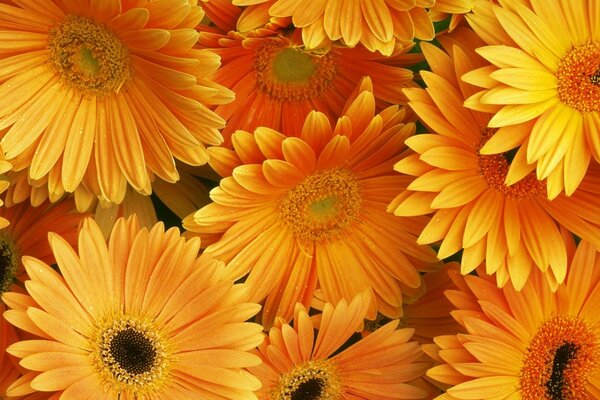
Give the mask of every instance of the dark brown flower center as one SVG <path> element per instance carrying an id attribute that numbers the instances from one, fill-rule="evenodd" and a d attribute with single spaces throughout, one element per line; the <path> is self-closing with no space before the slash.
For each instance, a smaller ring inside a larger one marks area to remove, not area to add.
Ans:
<path id="1" fill-rule="evenodd" d="M 310 378 L 306 381 L 299 384 L 297 388 L 291 393 L 291 400 L 311 400 L 320 399 L 323 392 L 325 386 L 325 382 L 320 378 L 316 377 L 314 378 Z"/>
<path id="2" fill-rule="evenodd" d="M 152 368 L 157 355 L 152 340 L 143 333 L 132 328 L 128 328 L 117 333 L 112 339 L 109 347 L 111 355 L 119 366 L 129 374 L 137 375 L 149 372 Z"/>
<path id="3" fill-rule="evenodd" d="M 13 243 L 6 236 L 0 236 L 0 294 L 10 290 L 11 287 L 15 281 L 18 270 L 20 266 L 20 258 Z"/>

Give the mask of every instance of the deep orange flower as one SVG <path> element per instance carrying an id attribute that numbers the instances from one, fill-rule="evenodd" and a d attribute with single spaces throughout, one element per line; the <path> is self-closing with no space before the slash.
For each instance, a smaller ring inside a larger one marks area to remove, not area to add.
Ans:
<path id="1" fill-rule="evenodd" d="M 231 134 L 238 129 L 252 131 L 260 126 L 266 126 L 289 135 L 300 130 L 308 113 L 313 110 L 321 111 L 334 123 L 341 113 L 348 98 L 362 77 L 370 75 L 379 110 L 390 104 L 404 104 L 406 99 L 402 92 L 403 88 L 417 86 L 412 80 L 413 72 L 400 66 L 414 64 L 421 59 L 420 54 L 405 54 L 412 46 L 396 47 L 391 57 L 370 53 L 362 46 L 351 49 L 335 46 L 328 50 L 314 51 L 307 50 L 298 39 L 297 30 L 289 37 L 280 32 L 263 29 L 246 35 L 235 32 L 225 35 L 203 32 L 200 41 L 201 47 L 210 49 L 221 56 L 222 67 L 208 78 L 236 92 L 236 101 L 218 107 L 214 110 L 228 122 L 223 132 L 226 146 L 230 144 Z"/>

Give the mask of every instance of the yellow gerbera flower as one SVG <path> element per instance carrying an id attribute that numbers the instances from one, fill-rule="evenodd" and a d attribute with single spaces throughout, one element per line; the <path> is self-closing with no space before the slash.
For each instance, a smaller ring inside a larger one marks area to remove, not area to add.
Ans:
<path id="1" fill-rule="evenodd" d="M 40 337 L 34 340 L 24 340 L 10 346 L 7 352 L 21 359 L 19 365 L 33 371 L 7 390 L 8 395 L 29 391 L 57 392 L 61 399 L 127 399 L 190 398 L 198 396 L 209 399 L 225 398 L 257 399 L 252 392 L 260 388 L 260 382 L 243 369 L 261 362 L 257 357 L 246 352 L 262 342 L 261 325 L 244 322 L 259 311 L 259 305 L 246 302 L 248 290 L 224 278 L 223 264 L 206 256 L 198 258 L 200 242 L 197 238 L 186 241 L 175 228 L 165 231 L 161 223 L 149 230 L 140 229 L 135 217 L 117 222 L 108 243 L 93 220 L 87 218 L 79 235 L 79 255 L 59 235 L 51 234 L 49 240 L 62 277 L 44 262 L 31 257 L 24 257 L 23 262 L 30 278 L 25 285 L 30 296 L 6 292 L 2 298 L 11 309 L 3 314 L 13 325 Z"/>
<path id="2" fill-rule="evenodd" d="M 263 400 L 309 399 L 314 400 L 352 400 L 425 399 L 428 393 L 408 382 L 423 376 L 430 363 L 423 361 L 423 355 L 417 342 L 410 341 L 413 329 L 397 329 L 398 320 L 391 321 L 368 336 L 339 351 L 361 325 L 369 305 L 370 296 L 362 294 L 357 296 L 349 303 L 344 299 L 336 305 L 326 304 L 317 324 L 300 304 L 295 310 L 293 327 L 278 320 L 278 324 L 269 331 L 269 335 L 260 346 L 258 353 L 262 360 L 262 365 L 248 369 L 262 381 L 262 388 L 257 394 Z M 313 330 L 319 328 L 316 338 Z"/>
<path id="3" fill-rule="evenodd" d="M 0 53 L 0 129 L 9 128 L 2 136 L 1 147 L 17 170 L 28 169 L 29 180 L 47 185 L 51 194 L 77 191 L 80 185 L 97 197 L 116 203 L 122 202 L 128 184 L 141 193 L 150 194 L 153 174 L 171 182 L 179 178 L 174 158 L 193 165 L 205 164 L 208 158 L 204 144 L 218 145 L 222 140 L 219 130 L 225 122 L 205 106 L 233 100 L 232 92 L 204 78 L 219 67 L 218 55 L 192 48 L 199 37 L 195 29 L 203 15 L 202 9 L 186 0 L 137 2 L 132 0 L 76 2 L 42 0 L 38 2 L 20 2 L 16 5 L 0 4 L 0 38 L 4 44 Z"/>
<path id="4" fill-rule="evenodd" d="M 223 132 L 226 146 L 230 144 L 231 133 L 239 129 L 253 132 L 258 126 L 266 126 L 286 134 L 300 130 L 308 113 L 313 110 L 322 112 L 335 124 L 355 86 L 364 76 L 369 75 L 373 83 L 378 109 L 382 109 L 389 104 L 406 104 L 406 98 L 402 93 L 402 88 L 418 86 L 413 82 L 413 73 L 399 65 L 410 65 L 422 60 L 420 54 L 406 54 L 413 44 L 404 47 L 397 45 L 391 57 L 384 57 L 376 53 L 371 53 L 361 46 L 352 49 L 334 46 L 328 50 L 312 51 L 305 48 L 298 36 L 299 31 L 295 30 L 289 35 L 282 31 L 262 30 L 245 35 L 235 32 L 224 35 L 206 32 L 201 33 L 200 42 L 201 48 L 207 48 L 221 56 L 222 67 L 208 78 L 233 90 L 237 96 L 234 102 L 219 106 L 214 110 L 228 122 Z"/>
<path id="5" fill-rule="evenodd" d="M 254 134 L 238 130 L 233 136 L 233 150 L 213 147 L 214 164 L 225 178 L 210 194 L 213 202 L 184 220 L 184 228 L 199 234 L 209 245 L 204 252 L 227 262 L 227 275 L 234 280 L 247 276 L 246 283 L 252 287 L 252 299 L 257 302 L 267 298 L 262 321 L 268 327 L 277 314 L 289 319 L 297 302 L 309 305 L 316 285 L 320 284 L 326 302 L 335 303 L 344 298 L 349 300 L 369 286 L 374 288 L 376 299 L 369 314 L 374 317 L 376 309 L 392 318 L 400 316 L 403 287 L 416 288 L 422 283 L 417 270 L 434 268 L 435 254 L 431 248 L 417 245 L 415 232 L 419 232 L 427 221 L 424 217 L 396 219 L 385 210 L 386 205 L 393 197 L 397 189 L 406 185 L 407 178 L 393 172 L 392 165 L 403 156 L 404 140 L 415 132 L 414 123 L 404 123 L 404 110 L 394 105 L 375 116 L 375 99 L 366 80 L 360 90 L 334 128 L 324 113 L 311 112 L 297 137 L 287 136 L 268 128 L 258 128 Z"/>
<path id="6" fill-rule="evenodd" d="M 421 119 L 435 134 L 417 135 L 407 139 L 406 144 L 416 152 L 395 165 L 396 170 L 417 177 L 390 205 L 389 210 L 400 216 L 424 215 L 434 213 L 430 222 L 420 235 L 418 242 L 427 244 L 441 241 L 437 257 L 446 258 L 463 249 L 461 264 L 464 275 L 471 272 L 486 258 L 487 273 L 496 273 L 497 284 L 502 286 L 510 280 L 517 289 L 523 287 L 533 266 L 543 270 L 553 288 L 565 278 L 567 263 L 566 251 L 561 232 L 565 228 L 600 247 L 600 206 L 596 200 L 599 194 L 600 169 L 595 167 L 591 169 L 578 190 L 570 197 L 563 194 L 550 201 L 546 196 L 546 182 L 537 180 L 532 165 L 527 164 L 524 146 L 514 154 L 510 153 L 487 155 L 481 149 L 497 137 L 487 126 L 491 115 L 463 108 L 463 100 L 478 89 L 459 80 L 459 76 L 485 63 L 473 50 L 481 43 L 469 29 L 459 29 L 456 33 L 439 38 L 450 54 L 428 44 L 421 46 L 433 72 L 421 71 L 428 89 L 405 89 L 410 105 Z M 510 149 L 510 143 L 504 143 L 504 150 Z M 530 127 L 533 123 L 523 123 Z"/>
<path id="7" fill-rule="evenodd" d="M 429 377 L 453 386 L 443 398 L 450 400 L 480 399 L 565 400 L 590 400 L 600 398 L 600 319 L 597 311 L 600 306 L 600 256 L 591 244 L 581 241 L 572 259 L 566 280 L 554 294 L 541 274 L 536 272 L 519 293 L 509 286 L 499 290 L 487 277 L 468 276 L 461 278 L 457 275 L 455 279 L 464 280 L 459 289 L 446 293 L 456 308 L 452 315 L 464 326 L 468 333 L 451 336 L 441 336 L 435 339 L 439 349 L 438 357 L 445 363 L 428 370 Z"/>
<path id="8" fill-rule="evenodd" d="M 497 129 L 493 139 L 483 146 L 481 154 L 497 154 L 519 146 L 525 149 L 527 163 L 536 165 L 537 179 L 547 179 L 547 191 L 549 198 L 555 198 L 563 190 L 568 195 L 574 193 L 584 177 L 592 156 L 600 162 L 600 60 L 600 34 L 597 17 L 600 7 L 597 0 L 582 1 L 540 0 L 523 1 L 510 0 L 502 2 L 502 7 L 483 2 L 467 18 L 473 28 L 488 44 L 476 51 L 490 63 L 463 76 L 463 80 L 486 89 L 474 94 L 464 102 L 470 108 L 494 113 L 487 126 Z"/>

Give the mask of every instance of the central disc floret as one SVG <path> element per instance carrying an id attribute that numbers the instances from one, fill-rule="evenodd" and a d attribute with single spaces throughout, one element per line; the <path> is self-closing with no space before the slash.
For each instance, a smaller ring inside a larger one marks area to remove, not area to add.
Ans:
<path id="1" fill-rule="evenodd" d="M 556 73 L 558 96 L 562 102 L 581 112 L 595 112 L 600 111 L 600 43 L 591 41 L 573 47 L 561 60 Z"/>
<path id="2" fill-rule="evenodd" d="M 586 388 L 589 379 L 595 374 L 599 364 L 600 348 L 599 339 L 585 322 L 575 317 L 554 317 L 542 325 L 532 339 L 526 353 L 520 375 L 520 385 L 521 399 L 526 400 L 593 400 Z"/>
<path id="3" fill-rule="evenodd" d="M 278 383 L 271 394 L 271 398 L 275 400 L 336 400 L 341 398 L 342 387 L 341 380 L 334 365 L 329 360 L 313 360 L 296 366 L 289 372 L 281 376 Z"/>
<path id="4" fill-rule="evenodd" d="M 77 89 L 84 94 L 97 95 L 106 95 L 118 92 L 123 85 L 131 79 L 131 67 L 128 49 L 114 33 L 106 27 L 84 17 L 69 14 L 63 22 L 51 30 L 49 44 L 49 48 L 53 67 L 65 83 L 69 86 Z"/>
<path id="5" fill-rule="evenodd" d="M 168 360 L 166 347 L 163 338 L 150 323 L 125 316 L 110 319 L 104 328 L 100 330 L 96 339 L 95 351 L 93 356 L 97 370 L 105 383 L 118 391 L 125 389 L 141 392 L 154 391 L 163 382 L 168 373 Z"/>
<path id="6" fill-rule="evenodd" d="M 359 184 L 356 178 L 350 171 L 343 169 L 332 169 L 334 170 L 319 171 L 307 177 L 284 195 L 280 204 L 280 211 L 284 222 L 299 238 L 311 240 L 318 240 L 338 237 L 346 226 L 356 220 L 361 207 L 361 198 Z"/>
<path id="7" fill-rule="evenodd" d="M 292 47 L 281 40 L 271 39 L 264 42 L 256 51 L 254 66 L 258 89 L 279 101 L 297 101 L 306 100 L 320 95 L 332 82 L 337 72 L 337 65 L 335 53 L 329 52 L 323 55 L 310 53 L 298 47 Z"/>
<path id="8" fill-rule="evenodd" d="M 486 182 L 488 186 L 495 189 L 504 195 L 516 199 L 529 199 L 541 197 L 545 199 L 546 193 L 546 186 L 544 181 L 538 180 L 534 172 L 530 173 L 525 177 L 519 181 L 511 185 L 507 185 L 505 182 L 508 172 L 509 164 L 512 159 L 510 152 L 499 154 L 485 155 L 480 153 L 479 150 L 495 133 L 495 129 L 485 129 L 482 134 L 481 141 L 478 147 L 478 158 L 480 174 Z"/>
<path id="9" fill-rule="evenodd" d="M 4 234 L 0 234 L 0 295 L 5 292 L 10 290 L 12 285 L 15 280 L 20 264 L 20 256 L 12 240 Z"/>

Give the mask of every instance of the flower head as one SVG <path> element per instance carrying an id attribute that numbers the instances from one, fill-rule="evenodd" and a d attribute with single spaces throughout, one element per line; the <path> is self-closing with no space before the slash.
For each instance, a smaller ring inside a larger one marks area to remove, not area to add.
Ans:
<path id="1" fill-rule="evenodd" d="M 217 106 L 214 110 L 228 122 L 223 132 L 226 145 L 230 145 L 231 134 L 239 129 L 251 132 L 258 127 L 266 126 L 289 135 L 300 130 L 308 113 L 313 110 L 323 112 L 333 123 L 341 114 L 348 99 L 357 83 L 366 75 L 371 76 L 378 111 L 391 104 L 406 104 L 406 99 L 402 92 L 403 88 L 416 86 L 412 79 L 414 73 L 403 67 L 421 61 L 420 54 L 406 54 L 413 46 L 409 44 L 405 46 L 397 45 L 389 57 L 369 53 L 362 45 L 351 49 L 340 46 L 333 46 L 329 49 L 311 50 L 304 46 L 299 37 L 299 30 L 288 32 L 263 29 L 245 34 L 230 32 L 226 35 L 210 32 L 202 32 L 200 38 L 200 48 L 207 48 L 221 56 L 222 67 L 209 78 L 233 90 L 238 95 L 234 102 Z"/>
<path id="2" fill-rule="evenodd" d="M 185 0 L 168 3 L 168 13 L 164 2 L 100 1 L 78 3 L 44 0 L 40 4 L 20 3 L 16 5 L 0 4 L 0 28 L 9 39 L 0 54 L 0 129 L 7 128 L 0 142 L 8 160 L 21 170 L 27 169 L 29 181 L 35 186 L 46 185 L 54 198 L 83 189 L 102 200 L 118 203 L 122 201 L 128 184 L 140 193 L 149 194 L 154 174 L 172 183 L 179 178 L 174 158 L 195 166 L 208 161 L 205 145 L 218 145 L 222 140 L 219 130 L 225 122 L 206 107 L 233 100 L 232 92 L 204 78 L 218 68 L 218 57 L 209 51 L 199 51 L 193 47 L 198 37 L 195 27 L 202 18 L 202 10 Z"/>
<path id="3" fill-rule="evenodd" d="M 394 173 L 390 167 L 403 156 L 405 139 L 414 133 L 414 124 L 404 122 L 404 110 L 393 105 L 375 116 L 375 99 L 366 80 L 360 90 L 334 128 L 324 113 L 310 112 L 298 136 L 287 136 L 268 128 L 258 128 L 254 134 L 238 130 L 232 137 L 233 149 L 212 148 L 213 164 L 224 178 L 210 194 L 212 202 L 184 220 L 184 228 L 199 234 L 208 245 L 205 252 L 225 261 L 229 275 L 233 280 L 247 276 L 246 283 L 252 287 L 252 297 L 256 302 L 267 298 L 263 315 L 267 327 L 277 314 L 290 319 L 297 301 L 308 306 L 317 283 L 322 290 L 325 301 L 336 303 L 343 298 L 350 299 L 371 285 L 376 297 L 370 315 L 378 310 L 391 317 L 400 316 L 403 291 L 418 287 L 422 281 L 417 271 L 435 268 L 435 255 L 431 248 L 416 245 L 414 233 L 422 228 L 427 220 L 423 218 L 397 218 L 386 212 L 385 207 L 398 188 L 405 186 L 406 178 Z"/>
<path id="4" fill-rule="evenodd" d="M 568 195 L 573 194 L 585 176 L 591 157 L 600 161 L 600 141 L 597 134 L 600 129 L 600 63 L 600 35 L 596 28 L 596 1 L 563 2 L 559 0 L 541 1 L 512 1 L 502 2 L 503 7 L 483 2 L 468 19 L 472 27 L 489 44 L 476 50 L 486 60 L 487 64 L 463 76 L 463 80 L 483 88 L 466 99 L 467 107 L 492 113 L 487 127 L 494 129 L 494 139 L 482 146 L 481 153 L 487 155 L 503 153 L 508 148 L 523 148 L 526 163 L 535 165 L 537 179 L 547 179 L 547 196 L 554 199 L 563 191 Z"/>
<path id="5" fill-rule="evenodd" d="M 527 400 L 579 399 L 584 400 L 597 398 L 600 391 L 600 323 L 597 310 L 600 299 L 600 256 L 590 243 L 581 242 L 572 259 L 568 276 L 555 294 L 537 271 L 519 293 L 509 286 L 499 290 L 486 276 L 454 277 L 461 282 L 459 289 L 448 291 L 447 296 L 456 308 L 452 315 L 465 327 L 467 334 L 441 336 L 435 339 L 439 349 L 438 355 L 444 363 L 429 370 L 429 377 L 454 386 L 448 390 L 448 398 L 454 400 L 512 398 Z"/>
<path id="6" fill-rule="evenodd" d="M 245 352 L 262 342 L 260 325 L 244 322 L 258 312 L 260 306 L 246 302 L 247 293 L 244 287 L 223 278 L 223 265 L 207 256 L 198 258 L 199 242 L 198 238 L 186 241 L 175 228 L 165 231 L 161 223 L 149 230 L 140 228 L 135 218 L 118 221 L 107 244 L 95 221 L 86 219 L 79 235 L 79 255 L 61 236 L 50 234 L 50 243 L 61 275 L 43 262 L 31 257 L 24 257 L 23 262 L 30 279 L 24 284 L 29 294 L 5 293 L 3 299 L 12 309 L 4 313 L 8 321 L 39 338 L 17 342 L 8 348 L 9 353 L 21 359 L 20 364 L 32 372 L 7 390 L 9 395 L 28 389 L 32 391 L 55 392 L 65 399 L 98 396 L 105 398 L 163 398 L 190 397 L 191 393 L 253 399 L 252 392 L 260 387 L 260 382 L 242 369 L 260 362 L 258 358 Z"/>
<path id="7" fill-rule="evenodd" d="M 327 302 L 317 324 L 302 306 L 296 307 L 293 327 L 280 321 L 269 332 L 268 338 L 260 345 L 258 353 L 263 363 L 250 369 L 264 384 L 258 394 L 261 399 L 272 400 L 308 399 L 315 400 L 367 399 L 426 399 L 427 392 L 409 382 L 422 376 L 429 364 L 425 359 L 417 343 L 410 340 L 413 329 L 397 329 L 398 321 L 394 320 L 362 339 L 341 350 L 341 346 L 358 330 L 368 309 L 369 295 L 362 294 L 349 301 L 342 300 L 335 307 Z M 313 330 L 318 327 L 316 338 Z"/>
<path id="8" fill-rule="evenodd" d="M 522 288 L 533 268 L 542 270 L 554 289 L 564 279 L 567 269 L 567 254 L 563 236 L 565 229 L 600 246 L 599 220 L 596 216 L 600 209 L 594 200 L 599 190 L 600 169 L 592 166 L 578 191 L 571 196 L 561 195 L 549 201 L 546 196 L 546 187 L 550 182 L 538 180 L 533 170 L 536 166 L 526 163 L 526 150 L 523 146 L 515 153 L 509 151 L 511 142 L 503 142 L 504 154 L 485 154 L 482 149 L 489 143 L 499 143 L 497 134 L 487 126 L 491 115 L 463 107 L 463 100 L 478 90 L 471 85 L 460 81 L 459 77 L 485 63 L 473 50 L 482 43 L 469 29 L 458 29 L 454 34 L 439 38 L 449 53 L 424 43 L 422 49 L 433 71 L 422 73 L 427 89 L 405 89 L 410 106 L 433 133 L 409 137 L 405 143 L 415 152 L 397 163 L 394 169 L 416 178 L 390 205 L 389 209 L 399 216 L 434 215 L 419 237 L 419 243 L 434 243 L 441 241 L 437 257 L 443 259 L 463 250 L 461 261 L 462 272 L 466 274 L 478 267 L 485 259 L 487 272 L 496 276 L 498 285 L 503 286 L 509 281 L 518 289 Z M 517 140 L 517 132 L 510 130 L 515 136 L 511 140 Z"/>

